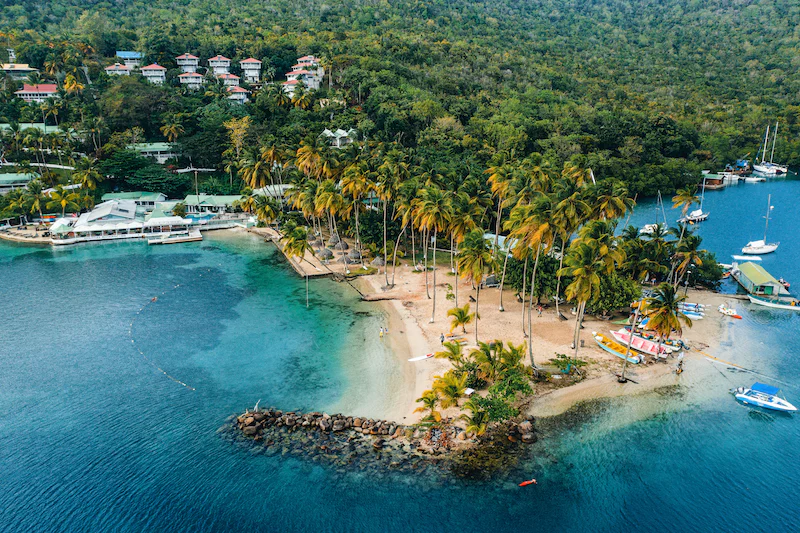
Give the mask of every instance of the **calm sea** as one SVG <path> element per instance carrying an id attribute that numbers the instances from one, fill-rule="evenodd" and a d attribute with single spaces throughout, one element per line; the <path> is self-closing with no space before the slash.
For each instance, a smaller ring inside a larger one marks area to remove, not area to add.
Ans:
<path id="1" fill-rule="evenodd" d="M 0 242 L 0 531 L 609 531 L 786 531 L 800 528 L 797 450 L 800 444 L 800 427 L 794 417 L 753 411 L 734 402 L 727 389 L 754 381 L 754 377 L 701 361 L 691 363 L 676 385 L 649 395 L 590 404 L 562 417 L 515 473 L 486 483 L 358 472 L 343 473 L 300 460 L 258 455 L 226 441 L 217 432 L 229 415 L 257 402 L 286 409 L 326 409 L 373 415 L 392 407 L 401 373 L 400 365 L 376 335 L 385 318 L 376 308 L 360 303 L 350 287 L 325 280 L 311 281 L 311 309 L 305 309 L 305 283 L 287 269 L 281 256 L 252 236 L 209 236 L 205 242 L 163 247 L 134 243 L 77 246 L 66 249 L 28 248 Z M 724 263 L 748 241 L 762 236 L 768 192 L 773 194 L 770 239 L 782 241 L 778 252 L 764 259 L 764 267 L 800 287 L 800 244 L 794 236 L 800 216 L 800 181 L 781 179 L 764 184 L 747 184 L 707 193 L 704 207 L 712 217 L 698 229 L 706 246 Z M 716 355 L 780 380 L 790 401 L 800 402 L 800 374 L 795 361 L 800 348 L 800 317 L 735 301 L 743 320 L 728 323 Z M 638 226 L 654 221 L 654 204 L 641 204 L 630 221 Z M 537 476 L 540 485 L 520 490 L 518 481 Z"/>

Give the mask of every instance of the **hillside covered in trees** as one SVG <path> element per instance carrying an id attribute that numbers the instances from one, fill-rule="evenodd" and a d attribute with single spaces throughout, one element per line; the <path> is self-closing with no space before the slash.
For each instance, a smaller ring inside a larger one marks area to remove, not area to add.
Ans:
<path id="1" fill-rule="evenodd" d="M 698 181 L 702 169 L 718 169 L 738 157 L 754 157 L 767 123 L 781 122 L 775 160 L 800 165 L 798 98 L 800 91 L 800 5 L 787 1 L 672 0 L 518 1 L 311 1 L 102 1 L 53 0 L 48 2 L 19 1 L 0 10 L 0 42 L 16 50 L 18 60 L 43 69 L 43 77 L 63 82 L 72 69 L 83 88 L 67 99 L 67 106 L 47 118 L 93 134 L 83 139 L 83 151 L 104 159 L 113 153 L 114 135 L 140 127 L 148 140 L 164 141 L 164 125 L 180 124 L 177 141 L 185 158 L 224 171 L 229 138 L 224 122 L 249 115 L 252 120 L 244 147 L 278 146 L 295 150 L 302 140 L 316 138 L 324 128 L 355 128 L 363 140 L 398 143 L 416 158 L 458 176 L 481 175 L 499 153 L 511 159 L 537 153 L 555 169 L 569 161 L 592 169 L 597 178 L 614 177 L 626 183 L 631 194 L 652 195 L 659 189 L 666 193 Z M 322 87 L 300 105 L 293 105 L 267 86 L 253 95 L 251 104 L 235 106 L 210 90 L 190 94 L 180 88 L 174 57 L 188 51 L 204 59 L 220 53 L 237 61 L 250 56 L 263 60 L 267 80 L 283 81 L 283 73 L 304 53 L 321 57 L 327 72 Z M 169 69 L 165 87 L 150 86 L 138 77 L 108 78 L 102 69 L 113 62 L 114 50 L 136 50 Z M 12 97 L 16 83 L 6 79 L 0 105 L 0 122 L 36 121 L 42 110 Z M 85 66 L 93 83 L 88 84 L 77 66 Z"/>

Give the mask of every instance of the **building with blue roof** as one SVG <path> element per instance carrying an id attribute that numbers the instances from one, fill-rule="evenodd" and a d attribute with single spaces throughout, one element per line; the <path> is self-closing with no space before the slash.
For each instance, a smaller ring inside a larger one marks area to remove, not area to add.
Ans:
<path id="1" fill-rule="evenodd" d="M 122 60 L 126 66 L 130 68 L 134 68 L 140 66 L 142 58 L 142 54 L 140 52 L 130 51 L 116 51 L 116 57 Z"/>

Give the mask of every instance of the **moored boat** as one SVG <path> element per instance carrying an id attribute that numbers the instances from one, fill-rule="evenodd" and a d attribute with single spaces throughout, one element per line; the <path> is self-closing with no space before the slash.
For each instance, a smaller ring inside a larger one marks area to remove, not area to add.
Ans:
<path id="1" fill-rule="evenodd" d="M 630 347 L 638 352 L 656 357 L 665 355 L 669 355 L 673 353 L 673 349 L 667 345 L 646 339 L 637 335 L 633 335 L 632 341 L 630 332 L 624 328 L 617 331 L 611 331 L 611 336 L 619 343 L 626 347 L 630 341 Z"/>
<path id="2" fill-rule="evenodd" d="M 201 241 L 203 240 L 202 235 L 198 229 L 191 229 L 193 230 L 186 231 L 174 232 L 157 237 L 148 239 L 148 245 L 172 244 Z"/>
<path id="3" fill-rule="evenodd" d="M 771 308 L 795 311 L 800 311 L 800 301 L 794 298 L 784 298 L 772 299 L 762 298 L 749 294 L 748 297 L 751 303 L 762 306 Z"/>
<path id="4" fill-rule="evenodd" d="M 739 387 L 733 391 L 735 398 L 745 404 L 752 405 L 783 412 L 792 412 L 797 411 L 797 408 L 785 399 L 779 396 L 780 388 L 757 382 L 748 388 L 744 387 Z"/>
<path id="5" fill-rule="evenodd" d="M 627 347 L 604 335 L 596 332 L 592 332 L 593 337 L 600 348 L 622 359 L 627 359 L 627 361 L 634 364 L 638 364 L 643 360 L 643 356 L 631 353 L 626 357 L 626 353 L 628 352 Z"/>
<path id="6" fill-rule="evenodd" d="M 745 254 L 761 255 L 774 252 L 779 246 L 779 242 L 771 243 L 767 243 L 767 232 L 770 213 L 773 207 L 771 204 L 771 195 L 768 195 L 768 205 L 765 220 L 765 224 L 764 239 L 748 242 L 746 246 L 742 249 L 742 253 Z"/>

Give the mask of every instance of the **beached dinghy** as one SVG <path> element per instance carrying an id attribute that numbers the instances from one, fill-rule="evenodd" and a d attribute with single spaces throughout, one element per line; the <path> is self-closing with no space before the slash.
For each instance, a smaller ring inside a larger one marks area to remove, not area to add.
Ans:
<path id="1" fill-rule="evenodd" d="M 650 340 L 634 335 L 631 344 L 631 348 L 639 352 L 656 357 L 661 356 L 669 355 L 673 353 L 673 349 L 661 343 L 659 350 L 659 343 L 654 341 Z M 630 339 L 630 332 L 624 328 L 617 331 L 611 331 L 611 335 L 616 341 L 626 347 Z"/>
<path id="2" fill-rule="evenodd" d="M 765 408 L 785 412 L 792 412 L 797 411 L 797 408 L 783 398 L 778 396 L 780 389 L 762 383 L 756 382 L 750 388 L 740 387 L 733 391 L 735 398 L 745 404 L 754 405 Z"/>
<path id="3" fill-rule="evenodd" d="M 592 332 L 593 337 L 601 349 L 602 349 L 620 358 L 626 359 L 625 355 L 627 351 L 627 347 L 619 343 L 614 340 L 596 332 Z M 634 364 L 637 364 L 642 361 L 643 357 L 637 354 L 631 354 L 627 357 L 627 361 Z"/>
<path id="4" fill-rule="evenodd" d="M 735 309 L 729 308 L 723 304 L 722 304 L 718 307 L 718 311 L 722 314 L 734 318 L 738 319 L 742 319 L 742 316 L 738 314 L 737 313 Z"/>

